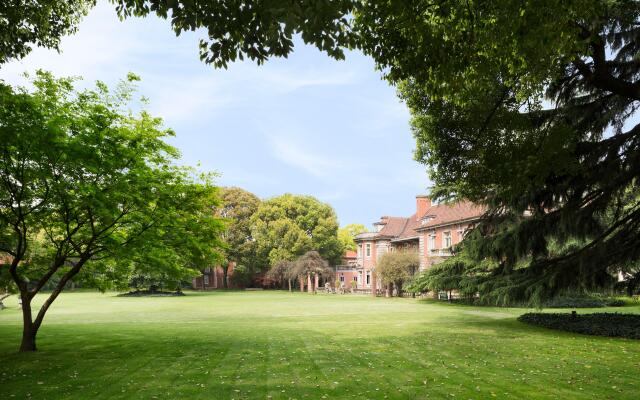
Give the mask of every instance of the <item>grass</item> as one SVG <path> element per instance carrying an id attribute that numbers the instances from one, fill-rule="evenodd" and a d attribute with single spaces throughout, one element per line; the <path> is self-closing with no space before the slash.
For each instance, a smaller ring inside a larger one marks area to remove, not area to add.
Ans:
<path id="1" fill-rule="evenodd" d="M 15 297 L 6 302 L 11 308 L 0 313 L 0 398 L 5 399 L 155 399 L 307 399 L 330 398 L 386 399 L 493 398 L 637 399 L 640 392 L 640 341 L 587 336 L 532 327 L 515 320 L 525 310 L 463 306 L 408 299 L 374 299 L 367 296 L 308 294 L 277 292 L 235 292 L 189 293 L 184 297 L 127 298 L 83 292 L 62 294 L 52 307 L 39 334 L 39 353 L 17 354 L 21 328 Z M 640 313 L 640 306 L 624 307 L 624 312 Z"/>

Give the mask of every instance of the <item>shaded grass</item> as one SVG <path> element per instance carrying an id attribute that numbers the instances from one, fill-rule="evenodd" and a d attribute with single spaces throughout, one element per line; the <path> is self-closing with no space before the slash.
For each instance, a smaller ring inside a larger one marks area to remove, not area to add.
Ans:
<path id="1" fill-rule="evenodd" d="M 363 296 L 313 295 L 281 292 L 218 292 L 194 293 L 175 298 L 121 298 L 112 294 L 64 293 L 51 310 L 40 333 L 37 354 L 20 354 L 16 352 L 20 335 L 20 315 L 13 298 L 8 304 L 13 307 L 0 313 L 0 397 L 50 399 L 170 398 L 211 399 L 367 398 L 376 399 L 479 398 L 510 398 L 635 399 L 640 390 L 640 341 L 585 336 L 533 327 L 517 322 L 515 317 L 528 310 L 451 305 L 407 299 L 375 299 Z M 625 312 L 640 312 L 640 307 L 625 307 Z"/>

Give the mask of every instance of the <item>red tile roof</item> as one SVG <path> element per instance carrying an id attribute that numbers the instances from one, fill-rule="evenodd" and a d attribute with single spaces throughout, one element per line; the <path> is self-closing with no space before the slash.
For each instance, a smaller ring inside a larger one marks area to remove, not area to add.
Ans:
<path id="1" fill-rule="evenodd" d="M 429 218 L 429 220 L 423 224 L 420 224 L 416 229 L 423 229 L 436 226 L 449 224 L 467 220 L 480 218 L 486 210 L 486 208 L 467 201 L 460 201 L 460 202 L 444 204 L 440 204 L 430 207 L 422 218 Z"/>
<path id="2" fill-rule="evenodd" d="M 403 231 L 398 235 L 398 239 L 404 239 L 413 238 L 417 236 L 416 229 L 420 227 L 420 220 L 416 214 L 415 214 L 408 218 Z"/>
<path id="3" fill-rule="evenodd" d="M 402 233 L 405 228 L 408 219 L 403 217 L 387 217 L 387 222 L 385 226 L 377 233 L 381 236 L 396 237 Z"/>
<path id="4" fill-rule="evenodd" d="M 419 215 L 415 214 L 408 218 L 402 217 L 389 217 L 385 216 L 375 225 L 383 225 L 382 229 L 378 232 L 369 232 L 362 234 L 356 236 L 356 240 L 375 240 L 379 238 L 390 238 L 395 241 L 409 240 L 417 237 L 420 230 L 431 228 L 436 226 L 452 224 L 459 222 L 472 220 L 480 218 L 486 210 L 486 208 L 467 201 L 460 201 L 453 203 L 446 203 L 434 205 L 427 209 L 424 215 Z M 428 217 L 429 218 L 423 225 L 423 219 Z"/>

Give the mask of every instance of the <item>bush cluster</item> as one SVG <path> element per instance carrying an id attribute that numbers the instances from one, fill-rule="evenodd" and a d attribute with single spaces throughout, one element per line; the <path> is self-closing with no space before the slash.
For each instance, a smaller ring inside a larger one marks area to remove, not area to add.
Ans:
<path id="1" fill-rule="evenodd" d="M 602 297 L 603 298 L 583 296 L 561 296 L 550 300 L 542 304 L 542 308 L 590 308 L 613 307 L 620 307 L 625 305 L 624 301 L 619 299 Z"/>
<path id="2" fill-rule="evenodd" d="M 590 335 L 614 337 L 621 337 L 633 339 L 640 339 L 640 315 L 632 314 L 608 313 L 577 314 L 565 313 L 527 313 L 519 316 L 518 321 L 548 328 Z"/>

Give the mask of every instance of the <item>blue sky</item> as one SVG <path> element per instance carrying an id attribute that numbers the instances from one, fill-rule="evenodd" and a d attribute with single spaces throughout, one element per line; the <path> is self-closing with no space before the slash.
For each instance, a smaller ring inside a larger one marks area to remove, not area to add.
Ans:
<path id="1" fill-rule="evenodd" d="M 357 52 L 348 53 L 345 61 L 335 61 L 312 47 L 298 45 L 289 59 L 273 59 L 261 66 L 248 62 L 230 64 L 228 70 L 218 70 L 199 62 L 197 44 L 201 34 L 195 33 L 175 37 L 167 21 L 155 17 L 119 21 L 112 5 L 101 2 L 82 23 L 78 33 L 63 39 L 60 53 L 38 48 L 25 59 L 5 65 L 0 70 L 0 79 L 13 84 L 23 82 L 20 73 L 40 68 L 52 71 L 59 76 L 83 76 L 85 86 L 99 79 L 112 85 L 131 71 L 141 76 L 140 93 L 150 100 L 149 110 L 177 132 L 177 136 L 170 142 L 181 150 L 184 164 L 199 165 L 201 170 L 220 172 L 219 185 L 241 186 L 263 198 L 286 193 L 309 194 L 331 204 L 337 212 L 341 225 L 356 222 L 369 226 L 382 215 L 408 216 L 415 211 L 415 194 L 425 193 L 429 184 L 424 167 L 411 159 L 414 143 L 409 127 L 409 112 L 396 96 L 395 90 L 382 80 L 371 59 Z"/>

